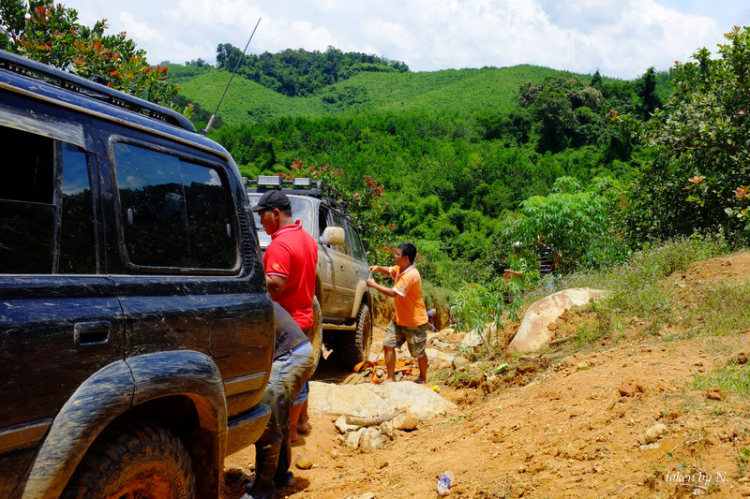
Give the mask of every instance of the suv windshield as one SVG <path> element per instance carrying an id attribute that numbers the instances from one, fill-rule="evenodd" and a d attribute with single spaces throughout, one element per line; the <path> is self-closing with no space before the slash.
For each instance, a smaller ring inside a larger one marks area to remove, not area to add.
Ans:
<path id="1" fill-rule="evenodd" d="M 313 231 L 313 206 L 311 201 L 303 197 L 296 197 L 290 194 L 288 197 L 291 203 L 292 211 L 292 215 L 295 220 L 301 220 L 304 230 L 313 236 L 317 242 L 317 238 Z M 259 237 L 261 247 L 266 248 L 272 239 L 267 235 L 260 221 L 260 217 L 257 213 L 253 212 L 255 223 Z M 251 206 L 256 206 L 262 194 L 249 194 Z"/>

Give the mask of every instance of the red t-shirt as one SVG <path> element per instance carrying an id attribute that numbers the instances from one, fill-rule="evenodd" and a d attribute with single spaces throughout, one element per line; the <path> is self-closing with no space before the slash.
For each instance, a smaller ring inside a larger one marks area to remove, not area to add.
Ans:
<path id="1" fill-rule="evenodd" d="M 284 277 L 287 281 L 284 291 L 280 294 L 271 294 L 272 299 L 280 305 L 292 316 L 299 327 L 303 329 L 313 325 L 313 313 L 312 304 L 315 288 L 315 280 L 317 260 L 317 243 L 303 228 L 299 219 L 295 224 L 280 228 L 271 236 L 272 240 L 263 257 L 265 271 L 266 275 Z"/>

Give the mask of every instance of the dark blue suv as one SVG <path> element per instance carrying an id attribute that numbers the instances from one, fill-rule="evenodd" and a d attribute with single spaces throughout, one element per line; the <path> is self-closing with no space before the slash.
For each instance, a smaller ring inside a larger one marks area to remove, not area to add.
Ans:
<path id="1" fill-rule="evenodd" d="M 0 401 L 0 498 L 218 498 L 225 456 L 253 443 L 261 434 L 271 412 L 260 402 L 272 364 L 275 319 L 271 299 L 267 292 L 257 237 L 239 171 L 227 150 L 199 134 L 185 117 L 170 110 L 24 58 L 0 50 Z"/>

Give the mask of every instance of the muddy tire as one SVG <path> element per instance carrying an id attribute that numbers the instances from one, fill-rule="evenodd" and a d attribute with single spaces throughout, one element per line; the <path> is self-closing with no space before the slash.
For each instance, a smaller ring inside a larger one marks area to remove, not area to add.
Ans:
<path id="1" fill-rule="evenodd" d="M 193 499 L 195 495 L 195 478 L 191 465 L 191 459 L 181 442 L 169 432 L 152 424 L 131 425 L 119 430 L 109 431 L 93 445 L 82 461 L 62 496 L 63 499 Z"/>
<path id="2" fill-rule="evenodd" d="M 311 342 L 315 356 L 315 369 L 318 366 L 322 351 L 323 339 L 322 316 L 322 311 L 317 296 L 314 296 L 313 301 L 313 327 L 312 332 L 308 334 L 308 338 Z"/>
<path id="3" fill-rule="evenodd" d="M 372 339 L 372 315 L 369 307 L 364 301 L 360 307 L 357 319 L 357 327 L 355 331 L 351 332 L 338 332 L 335 340 L 337 348 L 334 351 L 336 355 L 336 360 L 338 364 L 349 369 L 368 358 Z"/>

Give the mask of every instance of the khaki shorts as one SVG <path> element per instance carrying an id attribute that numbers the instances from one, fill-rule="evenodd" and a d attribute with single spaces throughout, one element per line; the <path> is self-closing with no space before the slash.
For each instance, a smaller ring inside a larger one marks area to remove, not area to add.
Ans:
<path id="1" fill-rule="evenodd" d="M 417 359 L 422 357 L 425 353 L 425 349 L 427 342 L 427 332 L 429 328 L 429 322 L 419 326 L 410 327 L 397 325 L 394 321 L 391 321 L 387 328 L 383 346 L 398 349 L 406 342 L 410 353 L 412 357 Z"/>

